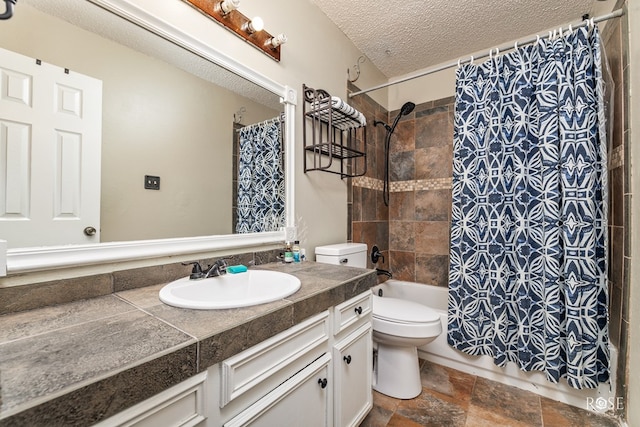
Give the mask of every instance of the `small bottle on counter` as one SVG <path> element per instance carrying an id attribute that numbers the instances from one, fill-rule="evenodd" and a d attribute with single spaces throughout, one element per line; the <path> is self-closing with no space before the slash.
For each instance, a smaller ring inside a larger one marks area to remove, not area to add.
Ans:
<path id="1" fill-rule="evenodd" d="M 293 254 L 291 244 L 290 242 L 286 242 L 285 247 L 284 257 L 284 261 L 285 263 L 289 263 L 293 262 Z"/>
<path id="2" fill-rule="evenodd" d="M 301 261 L 300 250 L 299 241 L 295 239 L 292 249 L 293 261 L 294 263 L 298 263 Z"/>

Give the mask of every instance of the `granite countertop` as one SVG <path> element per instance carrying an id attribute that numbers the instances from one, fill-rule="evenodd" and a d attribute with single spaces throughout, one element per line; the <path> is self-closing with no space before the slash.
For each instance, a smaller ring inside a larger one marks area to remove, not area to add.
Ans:
<path id="1" fill-rule="evenodd" d="M 285 299 L 250 307 L 222 310 L 193 310 L 176 308 L 163 304 L 157 296 L 164 283 L 115 293 L 110 295 L 44 308 L 0 316 L 0 426 L 75 425 L 89 425 L 113 415 L 182 381 L 233 355 L 285 330 L 305 319 L 357 295 L 378 284 L 374 270 L 305 262 L 298 264 L 271 263 L 254 268 L 276 270 L 292 274 L 301 280 L 301 289 Z"/>

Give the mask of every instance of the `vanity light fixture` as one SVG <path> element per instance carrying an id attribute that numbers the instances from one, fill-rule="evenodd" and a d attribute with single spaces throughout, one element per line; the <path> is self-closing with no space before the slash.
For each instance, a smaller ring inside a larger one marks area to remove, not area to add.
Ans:
<path id="1" fill-rule="evenodd" d="M 244 15 L 237 9 L 241 0 L 182 0 L 217 22 L 276 61 L 280 61 L 280 56 L 281 44 L 286 41 L 286 37 L 279 35 L 275 37 L 264 30 L 264 21 L 259 17 L 255 17 L 251 19 Z M 278 40 L 284 37 L 284 41 L 273 41 L 274 39 Z"/>
<path id="2" fill-rule="evenodd" d="M 264 28 L 264 21 L 258 16 L 257 16 L 252 19 L 251 20 L 244 23 L 242 29 L 249 34 L 254 34 L 254 33 L 262 31 Z"/>
<path id="3" fill-rule="evenodd" d="M 218 6 L 223 15 L 227 15 L 228 14 L 232 11 L 238 9 L 239 3 L 240 5 L 240 0 L 224 0 L 220 2 L 219 1 Z"/>
<path id="4" fill-rule="evenodd" d="M 287 36 L 283 34 L 276 35 L 278 36 L 273 37 L 267 42 L 270 47 L 270 48 L 275 49 L 288 41 Z"/>

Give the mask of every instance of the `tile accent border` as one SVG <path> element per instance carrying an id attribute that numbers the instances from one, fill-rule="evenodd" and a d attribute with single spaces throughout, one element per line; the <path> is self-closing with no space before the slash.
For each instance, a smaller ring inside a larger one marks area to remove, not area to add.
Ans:
<path id="1" fill-rule="evenodd" d="M 435 190 L 452 189 L 452 178 L 437 178 L 433 179 L 411 180 L 390 182 L 390 192 L 405 192 L 412 191 Z M 356 187 L 365 188 L 375 190 L 382 191 L 383 187 L 383 180 L 367 177 L 356 177 L 358 178 L 353 178 L 352 185 Z"/>
<path id="2" fill-rule="evenodd" d="M 609 170 L 624 166 L 624 145 L 619 145 L 611 150 L 609 156 L 608 160 L 609 164 L 608 166 Z"/>
<path id="3" fill-rule="evenodd" d="M 379 179 L 363 176 L 361 177 L 356 177 L 352 179 L 352 185 L 356 187 L 364 188 L 374 190 L 383 191 L 383 181 Z"/>

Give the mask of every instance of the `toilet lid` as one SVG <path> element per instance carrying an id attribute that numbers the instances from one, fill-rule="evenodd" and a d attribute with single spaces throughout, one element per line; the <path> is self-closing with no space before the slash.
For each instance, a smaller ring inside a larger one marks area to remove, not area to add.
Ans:
<path id="1" fill-rule="evenodd" d="M 411 301 L 387 297 L 379 297 L 374 294 L 373 301 L 373 306 L 372 315 L 377 318 L 386 320 L 391 322 L 404 323 L 430 323 L 440 321 L 440 317 L 438 313 L 430 307 Z"/>

